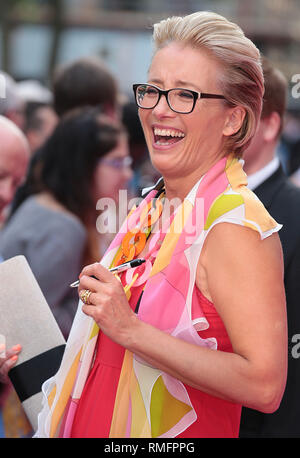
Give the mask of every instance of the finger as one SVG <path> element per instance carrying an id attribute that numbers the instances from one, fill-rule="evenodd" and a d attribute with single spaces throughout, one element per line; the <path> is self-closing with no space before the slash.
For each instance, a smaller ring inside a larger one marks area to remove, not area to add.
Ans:
<path id="1" fill-rule="evenodd" d="M 95 296 L 95 293 L 93 293 L 89 290 L 85 289 L 81 289 L 81 290 L 79 293 L 79 297 L 83 304 L 88 305 L 94 305 L 92 296 Z"/>
<path id="2" fill-rule="evenodd" d="M 7 369 L 10 370 L 16 363 L 18 359 L 18 355 L 14 355 L 12 356 L 6 361 L 4 365 L 6 365 Z"/>
<path id="3" fill-rule="evenodd" d="M 88 289 L 92 291 L 96 291 L 100 289 L 101 287 L 101 282 L 98 280 L 86 275 L 83 275 L 80 279 L 80 285 L 79 283 L 78 289 L 79 293 L 82 289 Z"/>
<path id="4" fill-rule="evenodd" d="M 116 289 L 116 285 L 115 285 L 111 283 L 105 283 L 99 280 L 97 280 L 91 277 L 83 276 L 81 280 L 80 279 L 80 284 L 78 288 L 78 293 L 81 298 L 81 291 L 83 291 L 88 290 L 92 292 L 93 296 L 98 296 L 98 300 L 100 298 L 109 297 L 116 293 L 119 289 L 120 288 L 119 283 L 119 281 L 117 285 L 118 289 Z M 93 302 L 92 299 L 91 302 Z"/>
<path id="5" fill-rule="evenodd" d="M 83 313 L 84 313 L 89 316 L 95 319 L 96 311 L 94 306 L 92 305 L 83 305 L 82 308 Z"/>
<path id="6" fill-rule="evenodd" d="M 0 374 L 0 378 L 5 384 L 8 380 L 8 374 L 9 372 L 16 363 L 18 359 L 18 355 L 14 355 L 7 359 L 1 366 Z"/>
<path id="7" fill-rule="evenodd" d="M 113 274 L 106 268 L 99 263 L 95 263 L 85 267 L 82 271 L 82 274 L 85 275 L 91 276 L 93 275 L 98 279 L 104 282 L 110 282 L 115 281 L 115 278 Z"/>
<path id="8" fill-rule="evenodd" d="M 5 357 L 1 358 L 2 360 L 6 360 L 10 358 L 15 355 L 19 354 L 22 348 L 20 344 L 16 345 L 7 350 L 6 349 Z"/>
<path id="9" fill-rule="evenodd" d="M 83 275 L 90 275 L 91 267 L 94 264 L 90 264 L 90 265 L 85 266 L 82 270 L 79 276 L 80 279 Z"/>

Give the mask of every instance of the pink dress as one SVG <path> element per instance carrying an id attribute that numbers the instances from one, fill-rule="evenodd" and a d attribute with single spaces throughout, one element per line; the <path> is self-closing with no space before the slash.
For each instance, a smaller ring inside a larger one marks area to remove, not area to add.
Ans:
<path id="1" fill-rule="evenodd" d="M 90 438 L 109 437 L 110 428 L 118 383 L 124 355 L 124 348 L 117 344 L 100 332 L 98 337 L 95 361 L 83 391 L 73 424 L 71 438 Z M 196 421 L 181 434 L 176 437 L 185 438 L 215 438 L 220 437 L 227 438 L 238 437 L 241 409 L 241 405 L 235 404 L 207 394 L 189 386 L 185 385 L 192 404 L 197 415 Z M 194 291 L 192 307 L 194 316 L 199 316 L 197 308 L 201 308 L 209 324 L 209 328 L 198 333 L 203 338 L 216 337 L 218 344 L 218 350 L 232 352 L 232 347 L 223 323 L 212 303 L 201 294 L 197 287 Z M 140 294 L 140 288 L 133 288 L 130 303 L 135 305 Z"/>

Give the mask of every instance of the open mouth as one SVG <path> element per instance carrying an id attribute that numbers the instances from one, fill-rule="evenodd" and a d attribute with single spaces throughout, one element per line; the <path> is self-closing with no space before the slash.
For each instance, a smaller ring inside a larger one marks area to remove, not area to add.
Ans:
<path id="1" fill-rule="evenodd" d="M 163 129 L 155 127 L 153 129 L 154 139 L 154 143 L 157 145 L 162 146 L 166 146 L 171 145 L 177 143 L 182 140 L 185 136 L 185 134 L 181 131 L 165 128 L 167 129 Z"/>

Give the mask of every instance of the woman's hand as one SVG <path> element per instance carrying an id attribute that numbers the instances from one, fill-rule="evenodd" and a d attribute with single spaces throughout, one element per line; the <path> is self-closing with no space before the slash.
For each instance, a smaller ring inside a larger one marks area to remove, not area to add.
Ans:
<path id="1" fill-rule="evenodd" d="M 79 276 L 80 280 L 80 284 L 78 289 L 80 299 L 85 290 L 92 291 L 88 299 L 89 305 L 83 305 L 82 311 L 93 318 L 101 330 L 114 341 L 125 347 L 129 347 L 133 334 L 133 328 L 135 323 L 138 319 L 130 307 L 125 294 L 122 284 L 118 278 L 99 263 L 94 263 L 84 268 Z M 96 277 L 96 279 L 91 277 L 92 276 Z"/>
<path id="2" fill-rule="evenodd" d="M 4 356 L 0 356 L 0 382 L 2 383 L 6 383 L 9 381 L 8 377 L 8 373 L 10 370 L 16 363 L 18 359 L 18 355 L 22 349 L 20 344 L 12 347 L 5 352 L 5 345 L 1 345 L 0 348 L 0 354 L 4 353 L 6 355 Z"/>

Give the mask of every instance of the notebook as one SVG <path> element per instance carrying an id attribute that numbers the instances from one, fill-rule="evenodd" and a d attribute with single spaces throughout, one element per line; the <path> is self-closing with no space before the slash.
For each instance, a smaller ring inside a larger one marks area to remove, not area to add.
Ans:
<path id="1" fill-rule="evenodd" d="M 0 334 L 5 337 L 7 349 L 17 344 L 21 344 L 22 350 L 15 365 L 9 373 L 9 377 L 20 400 L 34 431 L 37 429 L 37 417 L 42 408 L 42 396 L 41 387 L 43 382 L 55 374 L 59 369 L 65 347 L 65 340 L 28 263 L 24 256 L 17 256 L 0 263 Z"/>

